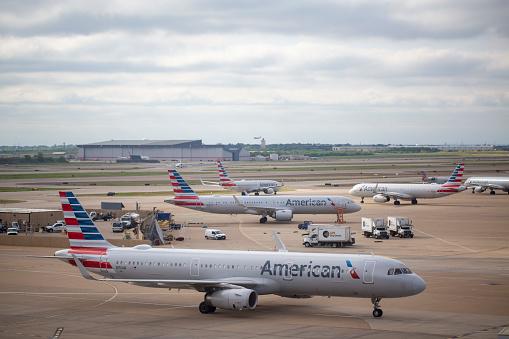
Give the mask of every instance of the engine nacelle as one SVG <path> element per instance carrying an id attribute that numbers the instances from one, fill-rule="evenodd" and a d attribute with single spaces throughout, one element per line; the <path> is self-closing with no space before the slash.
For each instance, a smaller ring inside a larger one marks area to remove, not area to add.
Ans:
<path id="1" fill-rule="evenodd" d="M 487 188 L 480 186 L 478 186 L 474 188 L 474 191 L 477 193 L 481 193 L 485 191 L 486 189 Z"/>
<path id="2" fill-rule="evenodd" d="M 289 221 L 292 219 L 293 215 L 293 211 L 291 210 L 279 210 L 275 212 L 273 216 L 277 221 Z"/>
<path id="3" fill-rule="evenodd" d="M 264 190 L 264 193 L 267 194 L 272 194 L 274 193 L 274 189 L 272 188 L 268 188 Z"/>
<path id="4" fill-rule="evenodd" d="M 388 198 L 385 196 L 381 194 L 376 194 L 378 195 L 373 196 L 373 201 L 377 203 L 384 203 L 388 201 Z"/>
<path id="5" fill-rule="evenodd" d="M 250 309 L 254 309 L 257 305 L 257 301 L 258 299 L 256 291 L 249 289 L 241 288 L 243 289 L 229 289 L 217 291 L 211 293 L 206 295 L 205 299 L 205 303 L 211 306 L 223 309 L 236 310 L 240 311 L 245 308 Z"/>

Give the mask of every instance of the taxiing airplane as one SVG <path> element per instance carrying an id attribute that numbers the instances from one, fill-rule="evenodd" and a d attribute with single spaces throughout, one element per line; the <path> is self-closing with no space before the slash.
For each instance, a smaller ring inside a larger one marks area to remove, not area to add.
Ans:
<path id="1" fill-rule="evenodd" d="M 239 311 L 253 309 L 258 305 L 258 295 L 274 294 L 290 298 L 308 298 L 316 295 L 327 296 L 370 298 L 374 306 L 373 316 L 380 317 L 383 313 L 379 303 L 382 298 L 399 298 L 419 294 L 426 289 L 425 281 L 399 261 L 391 258 L 372 255 L 308 253 L 288 252 L 274 231 L 279 252 L 153 248 L 147 244 L 130 247 L 117 247 L 106 241 L 85 210 L 72 192 L 59 192 L 71 249 L 58 250 L 52 257 L 78 267 L 82 276 L 87 279 L 113 283 L 120 282 L 147 287 L 174 289 L 192 289 L 205 293 L 204 300 L 199 305 L 199 311 L 204 314 L 215 312 L 216 308 Z M 101 277 L 96 279 L 91 273 Z"/>
<path id="2" fill-rule="evenodd" d="M 168 170 L 175 195 L 175 198 L 166 198 L 164 202 L 187 208 L 198 210 L 205 212 L 221 214 L 246 214 L 261 215 L 260 223 L 265 223 L 268 215 L 278 221 L 290 221 L 294 214 L 337 214 L 341 208 L 344 213 L 351 213 L 359 211 L 362 208 L 351 199 L 339 196 L 269 196 L 265 197 L 257 196 L 227 196 L 223 195 L 201 196 L 195 193 L 176 170 Z"/>
<path id="3" fill-rule="evenodd" d="M 447 182 L 443 185 L 435 184 L 403 184 L 395 183 L 391 184 L 367 183 L 356 184 L 349 192 L 352 195 L 361 197 L 361 203 L 364 203 L 364 197 L 372 197 L 375 202 L 380 203 L 388 202 L 392 197 L 395 205 L 399 205 L 401 200 L 411 200 L 412 204 L 417 204 L 417 198 L 425 199 L 438 198 L 460 192 L 467 188 L 461 184 L 464 168 L 464 163 L 460 163 L 456 168 Z"/>
<path id="4" fill-rule="evenodd" d="M 280 190 L 283 184 L 276 181 L 270 180 L 235 180 L 230 179 L 223 166 L 220 161 L 217 161 L 220 182 L 201 181 L 203 185 L 216 186 L 220 186 L 238 192 L 242 192 L 242 195 L 248 195 L 248 193 L 255 192 L 255 195 L 259 195 L 259 192 L 263 192 L 266 194 L 276 194 L 276 192 Z"/>
<path id="5" fill-rule="evenodd" d="M 495 194 L 495 190 L 501 190 L 509 193 L 509 177 L 471 177 L 466 180 L 465 184 L 467 187 L 472 189 L 472 193 L 480 193 L 484 191 L 489 188 L 490 190 L 490 194 Z"/>
<path id="6" fill-rule="evenodd" d="M 441 184 L 442 184 L 446 183 L 449 179 L 449 177 L 428 177 L 424 171 L 422 171 L 418 174 L 422 174 L 422 181 L 430 183 Z"/>

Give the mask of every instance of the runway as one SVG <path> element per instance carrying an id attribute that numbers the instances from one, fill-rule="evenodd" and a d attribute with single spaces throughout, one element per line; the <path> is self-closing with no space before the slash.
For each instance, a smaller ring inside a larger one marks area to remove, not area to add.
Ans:
<path id="1" fill-rule="evenodd" d="M 76 268 L 57 260 L 27 257 L 52 255 L 58 249 L 0 246 L 0 338 L 51 338 L 59 328 L 61 338 L 193 338 L 216 337 L 257 338 L 338 338 L 494 338 L 501 329 L 509 326 L 509 226 L 509 195 L 472 194 L 468 191 L 440 199 L 422 200 L 416 206 L 404 201 L 400 206 L 375 203 L 368 199 L 359 213 L 344 215 L 348 224 L 356 234 L 356 245 L 345 248 L 305 248 L 302 244 L 302 233 L 296 225 L 304 220 L 312 220 L 316 223 L 332 223 L 336 216 L 318 215 L 298 215 L 290 222 L 270 222 L 259 225 L 257 216 L 243 215 L 232 216 L 201 213 L 162 203 L 161 207 L 181 218 L 198 223 L 186 231 L 186 241 L 173 243 L 176 248 L 193 248 L 259 250 L 273 250 L 275 245 L 271 230 L 280 231 L 280 237 L 290 251 L 367 254 L 396 257 L 426 281 L 428 289 L 416 296 L 399 299 L 383 299 L 381 305 L 384 311 L 383 317 L 375 318 L 371 315 L 372 307 L 370 299 L 316 297 L 309 299 L 289 299 L 276 296 L 260 296 L 256 310 L 236 312 L 218 309 L 215 313 L 204 315 L 197 310 L 204 294 L 189 290 L 152 289 L 118 283 L 113 284 L 84 280 Z M 407 216 L 413 220 L 415 235 L 413 239 L 392 238 L 380 242 L 361 236 L 360 221 L 362 217 L 386 217 L 390 215 Z M 200 223 L 219 228 L 227 234 L 227 241 L 205 241 Z M 347 188 L 306 188 L 284 193 L 289 195 L 306 193 L 348 195 Z M 147 209 L 161 197 L 136 197 Z M 101 197 L 88 197 L 82 202 L 85 208 L 100 201 Z M 58 199 L 53 192 L 39 193 L 41 200 Z"/>

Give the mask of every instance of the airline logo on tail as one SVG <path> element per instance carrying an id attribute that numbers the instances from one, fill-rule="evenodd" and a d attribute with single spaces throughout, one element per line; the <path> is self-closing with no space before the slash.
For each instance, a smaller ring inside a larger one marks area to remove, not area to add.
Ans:
<path id="1" fill-rule="evenodd" d="M 236 186 L 236 185 L 228 176 L 223 166 L 219 160 L 217 162 L 219 174 L 220 181 L 220 185 L 223 186 Z"/>
<path id="2" fill-rule="evenodd" d="M 453 193 L 461 191 L 461 183 L 463 178 L 464 164 L 465 163 L 460 163 L 456 168 L 449 179 L 448 182 L 441 186 L 442 189 L 437 191 L 437 192 L 446 193 Z"/>
<path id="3" fill-rule="evenodd" d="M 175 195 L 175 206 L 202 206 L 205 205 L 201 202 L 199 197 L 192 189 L 176 170 L 168 170 L 171 182 Z"/>
<path id="4" fill-rule="evenodd" d="M 93 252 L 96 254 L 106 254 L 106 248 L 115 247 L 103 238 L 103 237 L 85 210 L 72 192 L 59 192 L 69 240 L 71 249 L 80 250 L 79 253 L 89 252 Z"/>

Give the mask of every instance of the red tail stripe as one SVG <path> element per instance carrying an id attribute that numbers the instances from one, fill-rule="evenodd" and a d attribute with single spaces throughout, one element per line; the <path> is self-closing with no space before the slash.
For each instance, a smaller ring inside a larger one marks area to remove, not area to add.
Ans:
<path id="1" fill-rule="evenodd" d="M 75 232 L 68 232 L 68 237 L 69 239 L 78 240 L 85 240 L 84 234 L 83 233 Z"/>

